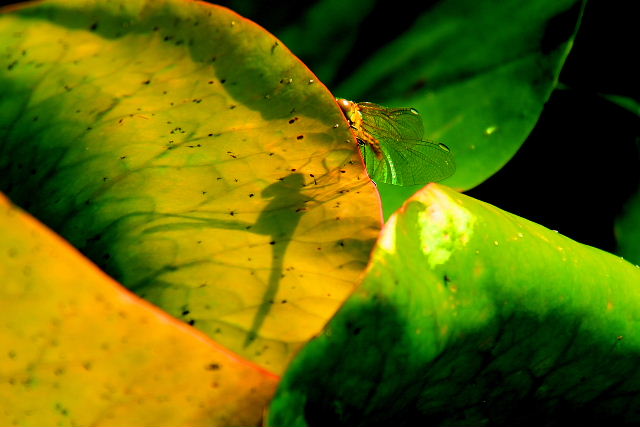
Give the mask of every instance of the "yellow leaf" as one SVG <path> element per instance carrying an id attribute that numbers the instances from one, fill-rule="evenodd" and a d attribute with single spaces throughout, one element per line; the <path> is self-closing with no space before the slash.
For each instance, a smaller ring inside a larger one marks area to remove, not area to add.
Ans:
<path id="1" fill-rule="evenodd" d="M 0 334 L 0 426 L 33 426 L 224 426 L 257 425 L 277 383 L 277 377 L 246 361 L 127 291 L 104 274 L 69 245 L 39 223 L 10 204 L 5 197 L 0 195 Z"/>
<path id="2" fill-rule="evenodd" d="M 174 0 L 57 0 L 18 8 L 0 17 L 0 80 L 9 82 L 0 94 L 0 137 L 0 165 L 7 165 L 0 177 L 0 186 L 17 205 L 24 207 L 72 243 L 120 283 L 214 338 L 217 342 L 279 374 L 299 347 L 320 331 L 357 284 L 381 225 L 377 191 L 367 176 L 353 137 L 332 95 L 290 51 L 264 29 L 226 9 L 198 2 Z"/>

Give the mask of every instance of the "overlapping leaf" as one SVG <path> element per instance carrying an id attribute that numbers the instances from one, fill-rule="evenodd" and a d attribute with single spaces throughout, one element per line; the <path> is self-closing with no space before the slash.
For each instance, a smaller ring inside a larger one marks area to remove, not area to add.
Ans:
<path id="1" fill-rule="evenodd" d="M 640 359 L 640 342 L 637 332 L 640 321 L 640 269 L 618 257 L 578 243 L 552 231 L 441 186 L 430 185 L 413 197 L 385 226 L 363 283 L 328 325 L 322 335 L 308 344 L 290 367 L 271 406 L 270 425 L 500 425 L 635 424 L 639 422 L 640 376 L 636 370 Z"/>
<path id="2" fill-rule="evenodd" d="M 11 11 L 0 16 L 0 189 L 62 235 L 121 283 L 235 351 L 279 373 L 297 347 L 318 332 L 355 285 L 379 228 L 379 208 L 373 185 L 367 179 L 353 139 L 330 93 L 279 41 L 259 27 L 228 10 L 196 2 L 173 0 L 97 1 L 48 1 Z"/>
<path id="3" fill-rule="evenodd" d="M 149 426 L 185 425 L 196 426 L 231 426 L 259 424 L 263 410 L 275 389 L 277 377 L 245 361 L 216 344 L 206 337 L 135 296 L 114 282 L 60 238 L 0 196 L 0 349 L 0 401 L 0 426 L 142 425 Z"/>

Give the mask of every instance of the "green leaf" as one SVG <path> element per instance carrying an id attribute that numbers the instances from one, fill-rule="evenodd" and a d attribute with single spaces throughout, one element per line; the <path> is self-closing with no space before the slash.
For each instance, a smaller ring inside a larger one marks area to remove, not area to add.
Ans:
<path id="1" fill-rule="evenodd" d="M 375 55 L 335 90 L 353 100 L 371 100 L 394 106 L 413 106 L 423 114 L 428 137 L 448 145 L 456 152 L 460 171 L 447 182 L 457 188 L 467 189 L 478 184 L 500 168 L 515 153 L 534 125 L 555 84 L 560 69 L 569 50 L 581 8 L 581 2 L 574 0 L 529 2 L 525 4 L 514 0 L 497 5 L 466 0 L 451 0 L 442 2 L 419 17 L 414 25 L 393 42 L 377 51 Z"/>
<path id="2" fill-rule="evenodd" d="M 601 94 L 602 97 L 619 106 L 629 111 L 637 116 L 640 116 L 640 102 L 634 99 L 629 97 L 612 94 Z"/>
<path id="3" fill-rule="evenodd" d="M 582 2 L 576 0 L 523 2 L 515 0 L 494 3 L 465 0 L 445 0 L 419 15 L 414 24 L 392 42 L 380 47 L 334 90 L 335 95 L 356 101 L 373 101 L 389 107 L 414 107 L 423 115 L 426 139 L 445 144 L 451 148 L 457 163 L 457 173 L 443 182 L 463 191 L 478 185 L 500 169 L 516 152 L 532 130 L 555 85 L 558 75 L 572 44 L 577 23 L 581 15 Z M 387 217 L 420 187 L 400 188 L 383 184 L 379 187 Z"/>
<path id="4" fill-rule="evenodd" d="M 12 199 L 62 235 L 119 282 L 238 353 L 277 373 L 283 370 L 292 354 L 321 328 L 356 285 L 380 226 L 380 210 L 375 188 L 367 178 L 355 142 L 332 95 L 278 40 L 255 24 L 226 9 L 197 2 L 174 0 L 65 1 L 57 0 L 17 8 L 0 16 L 0 186 Z"/>
<path id="5" fill-rule="evenodd" d="M 278 378 L 219 346 L 208 338 L 133 295 L 109 278 L 68 244 L 30 216 L 11 205 L 5 197 L 0 195 L 0 325 L 0 398 L 3 408 L 0 412 L 0 426 L 159 425 L 222 426 L 259 425 L 264 408 L 273 394 Z"/>
<path id="6" fill-rule="evenodd" d="M 640 378 L 636 372 L 640 357 L 639 323 L 640 297 L 640 269 L 615 256 L 571 240 L 555 232 L 439 185 L 428 185 L 387 222 L 372 257 L 365 280 L 318 337 L 309 343 L 290 366 L 270 407 L 270 425 L 533 425 L 602 424 L 634 424 L 640 422 L 635 403 L 640 396 Z"/>

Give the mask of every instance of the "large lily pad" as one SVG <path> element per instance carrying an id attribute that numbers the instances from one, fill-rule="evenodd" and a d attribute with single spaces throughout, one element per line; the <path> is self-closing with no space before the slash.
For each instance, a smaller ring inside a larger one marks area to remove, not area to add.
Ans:
<path id="1" fill-rule="evenodd" d="M 173 425 L 218 426 L 259 425 L 264 407 L 274 392 L 278 378 L 221 347 L 196 330 L 185 325 L 127 291 L 108 277 L 68 244 L 31 217 L 10 204 L 5 197 L 0 195 L 0 348 L 0 401 L 0 426 L 84 426 L 113 425 L 164 426 Z"/>
<path id="2" fill-rule="evenodd" d="M 228 10 L 197 2 L 175 0 L 49 1 L 11 10 L 0 17 L 0 187 L 16 202 L 54 229 L 122 284 L 213 337 L 218 342 L 275 372 L 280 372 L 296 349 L 319 331 L 356 284 L 381 224 L 376 190 L 367 177 L 352 136 L 331 94 L 278 40 L 258 26 Z"/>
<path id="3" fill-rule="evenodd" d="M 441 186 L 430 185 L 410 199 L 387 223 L 378 242 L 364 282 L 330 322 L 321 336 L 307 344 L 285 375 L 271 407 L 270 425 L 552 425 L 635 424 L 640 422 L 637 403 L 640 398 L 640 341 L 637 333 L 640 320 L 640 269 L 620 258 L 569 239 L 557 233 Z"/>

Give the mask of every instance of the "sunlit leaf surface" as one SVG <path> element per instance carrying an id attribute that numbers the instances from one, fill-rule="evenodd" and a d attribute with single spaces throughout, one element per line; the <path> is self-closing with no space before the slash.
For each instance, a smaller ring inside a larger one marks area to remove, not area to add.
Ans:
<path id="1" fill-rule="evenodd" d="M 228 10 L 198 2 L 173 0 L 97 1 L 49 1 L 7 12 L 0 19 L 0 187 L 15 201 L 58 232 L 122 284 L 209 335 L 222 344 L 276 373 L 281 371 L 297 348 L 320 330 L 357 283 L 380 225 L 380 211 L 374 185 L 367 178 L 354 140 L 331 94 L 281 43 L 263 29 Z"/>
<path id="2" fill-rule="evenodd" d="M 277 377 L 240 358 L 183 323 L 176 320 L 122 288 L 56 235 L 0 196 L 0 367 L 0 426 L 239 426 L 258 425 L 265 407 L 275 388 Z"/>

